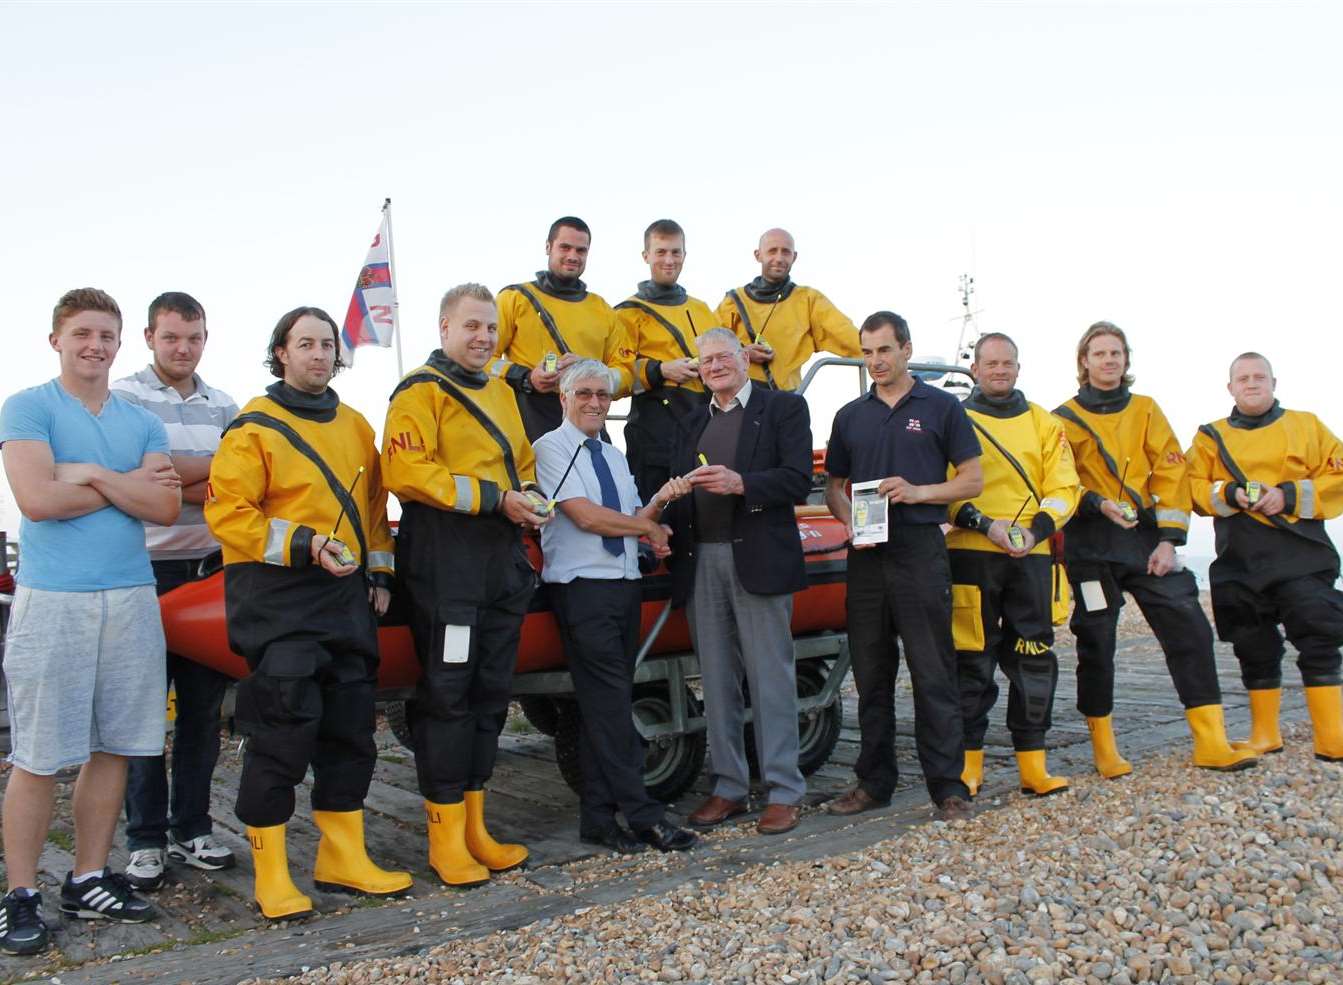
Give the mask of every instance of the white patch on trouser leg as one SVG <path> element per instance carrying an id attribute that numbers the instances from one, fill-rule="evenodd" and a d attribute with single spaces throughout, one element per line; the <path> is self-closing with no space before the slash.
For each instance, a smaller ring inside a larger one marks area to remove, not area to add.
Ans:
<path id="1" fill-rule="evenodd" d="M 1087 612 L 1103 611 L 1108 607 L 1102 583 L 1097 580 L 1083 582 L 1079 585 L 1084 606 Z"/>

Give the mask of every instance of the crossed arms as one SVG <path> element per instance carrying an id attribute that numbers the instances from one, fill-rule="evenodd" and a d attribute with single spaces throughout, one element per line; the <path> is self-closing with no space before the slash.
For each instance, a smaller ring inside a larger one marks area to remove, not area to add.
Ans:
<path id="1" fill-rule="evenodd" d="M 35 440 L 8 440 L 2 448 L 4 466 L 19 509 L 31 521 L 71 519 L 93 513 L 110 505 L 137 519 L 167 526 L 175 522 L 180 511 L 182 482 L 167 454 L 153 452 L 145 454 L 139 468 L 121 473 L 90 463 L 55 463 L 49 443 Z"/>

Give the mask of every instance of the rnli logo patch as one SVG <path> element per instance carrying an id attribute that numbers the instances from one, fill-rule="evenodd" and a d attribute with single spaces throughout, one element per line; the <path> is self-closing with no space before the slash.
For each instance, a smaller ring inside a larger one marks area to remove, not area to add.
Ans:
<path id="1" fill-rule="evenodd" d="M 910 432 L 922 432 L 922 429 L 920 420 L 915 418 L 911 418 L 907 421 L 906 430 Z"/>
<path id="2" fill-rule="evenodd" d="M 387 453 L 389 459 L 394 458 L 398 451 L 409 451 L 424 452 L 424 445 L 415 439 L 412 433 L 403 431 L 389 439 Z"/>
<path id="3" fill-rule="evenodd" d="M 1014 648 L 1015 652 L 1019 654 L 1037 655 L 1050 652 L 1050 647 L 1046 643 L 1018 638 L 1015 643 Z"/>
<path id="4" fill-rule="evenodd" d="M 1185 459 L 1184 455 L 1176 451 L 1171 451 L 1166 453 L 1165 459 L 1168 465 L 1178 465 L 1184 463 Z"/>

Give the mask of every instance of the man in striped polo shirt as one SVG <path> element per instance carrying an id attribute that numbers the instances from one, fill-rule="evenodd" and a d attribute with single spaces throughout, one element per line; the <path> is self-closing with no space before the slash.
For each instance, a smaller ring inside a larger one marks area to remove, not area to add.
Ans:
<path id="1" fill-rule="evenodd" d="M 113 393 L 157 415 L 167 430 L 173 464 L 182 478 L 182 508 L 178 521 L 171 528 L 145 523 L 145 533 L 159 596 L 197 577 L 219 549 L 205 522 L 202 510 L 211 461 L 223 430 L 239 410 L 230 395 L 206 385 L 196 372 L 207 338 L 205 314 L 200 304 L 188 294 L 168 291 L 151 302 L 144 336 L 154 358 L 144 370 L 110 384 Z M 175 689 L 176 716 L 173 740 L 171 798 L 164 756 L 131 759 L 126 792 L 127 837 L 130 860 L 125 875 L 137 889 L 155 890 L 164 882 L 165 859 L 211 871 L 233 866 L 233 852 L 213 840 L 209 806 L 212 775 L 218 756 L 220 709 L 229 678 L 174 653 L 167 653 L 167 677 Z"/>

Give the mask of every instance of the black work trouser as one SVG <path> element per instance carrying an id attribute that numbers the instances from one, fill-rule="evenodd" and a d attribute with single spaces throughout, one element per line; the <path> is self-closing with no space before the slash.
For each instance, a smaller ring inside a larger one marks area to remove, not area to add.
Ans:
<path id="1" fill-rule="evenodd" d="M 492 775 L 500 733 L 506 720 L 523 621 L 536 585 L 536 575 L 528 562 L 518 529 L 502 517 L 455 514 L 414 503 L 404 504 L 395 560 L 422 675 L 406 708 L 415 750 L 418 783 L 425 800 L 443 804 L 460 803 L 466 790 L 482 790 Z"/>
<path id="2" fill-rule="evenodd" d="M 963 768 L 963 731 L 955 652 L 951 633 L 950 570 L 944 537 L 937 525 L 891 526 L 887 544 L 847 552 L 847 620 L 853 672 L 858 691 L 861 749 L 855 769 L 861 787 L 876 800 L 888 800 L 896 785 L 894 688 L 901 656 L 896 636 L 903 645 L 913 685 L 916 745 L 927 788 L 934 803 L 953 795 L 969 800 L 969 791 L 959 777 Z"/>
<path id="3" fill-rule="evenodd" d="M 1211 627 L 1200 603 L 1196 580 L 1190 571 L 1178 571 L 1159 577 L 1148 574 L 1140 562 L 1127 563 L 1070 559 L 1068 572 L 1075 601 L 1070 627 L 1075 636 L 1077 653 L 1078 711 L 1088 717 L 1106 717 L 1113 712 L 1116 630 L 1126 591 L 1133 596 L 1163 650 L 1169 674 L 1185 709 L 1221 703 L 1221 693 L 1216 671 Z M 1087 593 L 1103 592 L 1103 606 L 1097 598 L 1088 609 Z"/>
<path id="4" fill-rule="evenodd" d="M 1277 581 L 1257 591 L 1237 581 L 1213 584 L 1212 601 L 1219 637 L 1231 643 L 1241 666 L 1242 679 L 1247 689 L 1270 689 L 1282 686 L 1282 661 L 1285 651 L 1280 623 L 1298 653 L 1298 663 L 1303 684 L 1308 687 L 1336 685 L 1342 683 L 1340 647 L 1343 643 L 1343 594 L 1334 587 L 1337 572 L 1322 572 Z"/>
<path id="5" fill-rule="evenodd" d="M 612 827 L 618 809 L 634 831 L 647 828 L 664 820 L 664 806 L 649 796 L 643 781 L 644 747 L 632 720 L 634 658 L 638 645 L 642 591 L 638 579 L 578 579 L 549 587 L 582 720 L 580 752 L 583 786 L 580 804 L 580 832 L 597 833 Z"/>
<path id="6" fill-rule="evenodd" d="M 311 765 L 314 777 L 310 801 L 314 810 L 344 812 L 362 809 L 375 764 L 375 699 L 378 656 L 375 620 L 360 572 L 339 579 L 316 567 L 296 569 L 249 563 L 226 566 L 225 577 L 230 645 L 245 658 L 252 673 L 237 684 L 235 721 L 247 740 L 235 810 L 240 821 L 252 827 L 266 827 L 287 822 L 295 809 L 295 791 Z"/>
<path id="7" fill-rule="evenodd" d="M 1051 620 L 1051 560 L 1047 553 L 1016 559 L 997 551 L 949 550 L 953 584 L 953 634 L 956 646 L 966 749 L 982 749 L 992 707 L 1000 691 L 994 679 L 995 663 L 1001 667 L 1009 682 L 1007 723 L 1016 751 L 1041 750 L 1050 726 L 1059 665 L 1052 649 L 1054 635 Z"/>
<path id="8" fill-rule="evenodd" d="M 170 787 L 165 756 L 129 758 L 125 801 L 127 846 L 132 851 L 145 848 L 166 848 L 169 830 L 181 843 L 211 833 L 210 798 L 212 778 L 220 750 L 220 710 L 230 679 L 227 675 L 172 652 L 166 654 L 168 683 L 174 689 L 176 715 L 174 720 Z M 204 562 L 201 558 L 152 561 L 158 596 L 196 579 Z"/>

